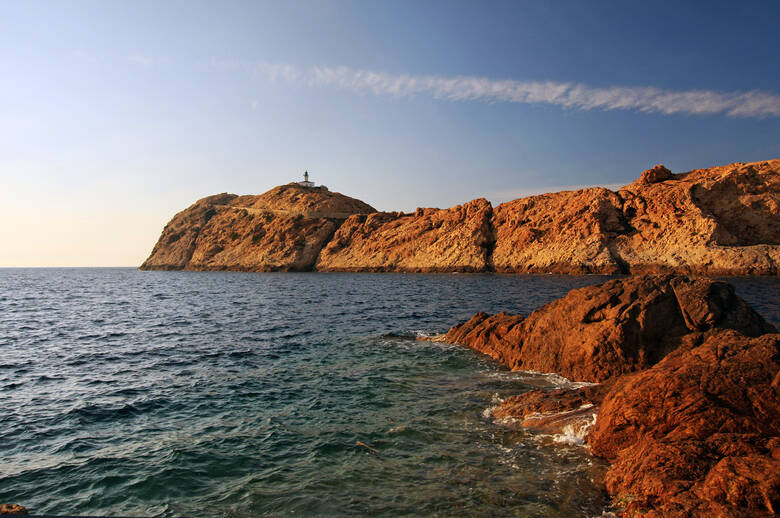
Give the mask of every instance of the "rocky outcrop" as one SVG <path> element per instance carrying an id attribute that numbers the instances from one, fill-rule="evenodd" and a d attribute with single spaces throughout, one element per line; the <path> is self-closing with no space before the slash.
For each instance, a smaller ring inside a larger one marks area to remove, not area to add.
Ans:
<path id="1" fill-rule="evenodd" d="M 780 512 L 780 335 L 772 333 L 752 339 L 734 331 L 718 331 L 711 334 L 697 347 L 673 352 L 652 368 L 620 379 L 605 397 L 588 440 L 593 452 L 608 459 L 612 464 L 606 475 L 606 484 L 609 492 L 628 504 L 627 515 L 661 516 L 727 516 L 774 516 Z"/>
<path id="2" fill-rule="evenodd" d="M 493 263 L 497 272 L 632 273 L 665 272 L 712 275 L 777 275 L 780 265 L 780 159 L 696 170 L 675 175 L 661 164 L 643 172 L 638 180 L 616 192 L 598 188 L 541 195 L 512 201 L 496 207 L 494 221 L 496 241 Z"/>
<path id="3" fill-rule="evenodd" d="M 0 514 L 15 515 L 29 515 L 28 510 L 24 507 L 20 505 L 12 504 L 0 504 Z"/>
<path id="4" fill-rule="evenodd" d="M 240 196 L 224 194 L 204 198 L 175 216 L 165 228 L 151 255 L 142 265 L 141 269 L 272 271 L 303 271 L 312 269 L 319 253 L 343 220 L 353 214 L 376 212 L 372 207 L 358 200 L 320 188 L 308 188 L 292 184 L 277 187 L 259 196 Z"/>
<path id="5" fill-rule="evenodd" d="M 557 373 L 571 379 L 600 383 L 614 376 L 646 368 L 656 363 L 670 352 L 682 347 L 690 347 L 702 333 L 717 328 L 738 330 L 747 336 L 754 336 L 773 331 L 772 327 L 741 300 L 728 283 L 705 279 L 695 279 L 667 274 L 630 277 L 574 290 L 567 295 L 533 312 L 527 318 L 501 313 L 491 316 L 481 313 L 449 330 L 443 338 L 446 342 L 463 344 L 491 356 L 510 368 Z"/>
<path id="6" fill-rule="evenodd" d="M 601 382 L 572 389 L 536 390 L 507 398 L 492 413 L 494 418 L 517 420 L 522 426 L 550 433 L 575 433 L 585 437 L 593 452 L 612 462 L 605 479 L 607 489 L 625 510 L 624 516 L 773 516 L 780 511 L 780 334 L 742 301 L 728 283 L 670 275 L 647 275 L 616 280 L 576 290 L 524 318 L 501 313 L 491 316 L 481 313 L 436 339 L 467 345 L 492 356 L 511 368 L 554 372 L 576 380 Z"/>
<path id="7" fill-rule="evenodd" d="M 218 208 L 226 206 L 238 196 L 231 194 L 223 193 L 198 200 L 195 204 L 176 215 L 165 227 L 149 258 L 141 265 L 140 269 L 169 270 L 178 270 L 185 269 L 196 248 L 196 242 L 201 231 L 217 213 Z"/>
<path id="8" fill-rule="evenodd" d="M 622 211 L 630 228 L 629 232 L 616 236 L 610 248 L 626 270 L 635 273 L 658 271 L 670 271 L 711 275 L 749 275 L 778 274 L 780 264 L 780 159 L 696 170 L 650 182 L 644 177 L 618 191 L 618 195 L 623 199 Z"/>
<path id="9" fill-rule="evenodd" d="M 587 273 L 620 273 L 623 269 L 619 261 L 610 253 L 609 244 L 613 238 L 629 229 L 621 210 L 622 200 L 616 193 L 603 188 L 593 188 L 576 191 L 567 191 L 530 197 L 516 200 L 496 206 L 493 220 L 496 242 L 492 262 L 497 272 L 578 274 Z"/>
<path id="10" fill-rule="evenodd" d="M 414 214 L 387 213 L 353 216 L 346 221 L 323 250 L 316 265 L 316 269 L 322 271 L 339 271 L 476 272 L 487 270 L 493 237 L 490 226 L 492 207 L 486 199 L 477 199 L 465 204 L 447 209 L 418 209 Z"/>
<path id="11" fill-rule="evenodd" d="M 482 198 L 448 209 L 422 208 L 411 214 L 392 212 L 379 213 L 365 203 L 325 189 L 288 183 L 258 196 L 215 195 L 201 200 L 172 219 L 141 269 L 380 271 L 428 272 L 603 273 L 693 273 L 707 275 L 777 275 L 780 271 L 780 160 L 708 168 L 675 175 L 661 164 L 644 172 L 635 182 L 615 192 L 602 188 L 558 192 L 514 200 L 494 207 Z"/>

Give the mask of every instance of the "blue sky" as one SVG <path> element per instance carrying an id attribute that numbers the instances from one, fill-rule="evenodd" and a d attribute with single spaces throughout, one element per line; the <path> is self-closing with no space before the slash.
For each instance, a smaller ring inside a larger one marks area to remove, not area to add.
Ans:
<path id="1" fill-rule="evenodd" d="M 418 206 L 448 207 L 481 196 L 498 203 L 524 195 L 589 185 L 623 186 L 656 162 L 677 170 L 780 157 L 780 5 L 776 2 L 421 2 L 291 2 L 134 2 L 5 2 L 0 8 L 0 213 L 6 223 L 0 231 L 0 266 L 140 265 L 171 215 L 203 196 L 219 192 L 260 193 L 310 170 L 313 180 L 385 210 L 412 210 Z"/>

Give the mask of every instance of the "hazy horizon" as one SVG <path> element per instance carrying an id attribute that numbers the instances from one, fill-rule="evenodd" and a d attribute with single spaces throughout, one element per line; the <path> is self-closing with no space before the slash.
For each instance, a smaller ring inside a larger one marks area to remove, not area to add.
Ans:
<path id="1" fill-rule="evenodd" d="M 202 197 L 221 192 L 255 195 L 299 178 L 306 168 L 314 181 L 383 210 L 413 211 L 417 206 L 447 208 L 482 196 L 496 205 L 521 196 L 596 185 L 613 188 L 631 183 L 643 170 L 661 162 L 674 171 L 780 158 L 780 35 L 774 26 L 780 5 L 763 2 L 744 3 L 712 2 L 701 6 L 658 3 L 504 2 L 230 2 L 111 3 L 84 1 L 66 5 L 47 1 L 6 5 L 0 24 L 0 170 L 3 176 L 0 267 L 140 266 L 172 216 Z"/>

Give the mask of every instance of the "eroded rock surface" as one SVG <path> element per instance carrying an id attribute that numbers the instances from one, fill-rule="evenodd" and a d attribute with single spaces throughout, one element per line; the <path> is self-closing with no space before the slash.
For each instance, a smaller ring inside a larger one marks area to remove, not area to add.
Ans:
<path id="1" fill-rule="evenodd" d="M 778 274 L 780 262 L 780 159 L 696 170 L 652 182 L 640 179 L 616 192 L 623 200 L 622 211 L 630 228 L 629 232 L 616 236 L 611 248 L 625 268 L 633 273 L 656 271 L 670 271 L 711 275 L 739 275 Z"/>
<path id="2" fill-rule="evenodd" d="M 486 270 L 493 238 L 490 226 L 492 207 L 486 199 L 477 199 L 465 204 L 447 209 L 418 209 L 414 214 L 382 213 L 353 216 L 342 225 L 320 255 L 315 269 L 323 271 L 340 271 L 477 272 Z"/>
<path id="3" fill-rule="evenodd" d="M 780 511 L 780 334 L 770 334 L 751 339 L 731 330 L 719 330 L 708 335 L 702 344 L 689 350 L 676 350 L 650 369 L 621 378 L 604 399 L 589 440 L 593 452 L 613 462 L 606 476 L 607 490 L 629 504 L 629 514 L 652 510 L 649 516 L 682 516 L 691 513 L 718 516 L 773 516 Z"/>
<path id="4" fill-rule="evenodd" d="M 524 318 L 501 313 L 492 316 L 482 313 L 451 329 L 442 340 L 467 345 L 493 356 L 509 367 L 557 373 L 575 380 L 597 381 L 602 383 L 572 389 L 536 390 L 507 398 L 491 414 L 498 419 L 515 419 L 524 427 L 557 434 L 577 426 L 595 453 L 611 461 L 605 484 L 617 503 L 625 508 L 624 516 L 719 516 L 730 517 L 775 516 L 780 510 L 780 334 L 742 301 L 728 283 L 673 275 L 644 275 L 575 290 Z"/>
<path id="5" fill-rule="evenodd" d="M 712 275 L 777 275 L 780 264 L 780 160 L 767 161 L 700 169 L 676 175 L 660 164 L 646 171 L 633 183 L 615 192 L 600 188 L 566 191 L 515 200 L 495 207 L 494 221 L 496 241 L 493 261 L 496 271 L 509 272 L 596 273 L 630 273 L 669 272 Z"/>
<path id="6" fill-rule="evenodd" d="M 484 198 L 447 209 L 422 208 L 411 214 L 393 212 L 379 213 L 361 201 L 325 189 L 289 183 L 257 196 L 216 195 L 203 199 L 171 219 L 142 269 L 385 271 L 426 272 L 479 272 L 560 273 L 564 274 L 669 272 L 711 275 L 776 275 L 780 270 L 780 159 L 746 164 L 736 164 L 675 174 L 660 165 L 646 171 L 635 182 L 615 192 L 600 187 L 560 192 L 513 200 L 493 208 Z"/>
<path id="7" fill-rule="evenodd" d="M 493 221 L 496 239 L 492 262 L 496 271 L 502 272 L 580 274 L 585 273 L 621 273 L 622 266 L 609 250 L 609 243 L 616 236 L 629 230 L 621 211 L 622 201 L 618 194 L 603 188 L 592 188 L 575 191 L 567 191 L 524 198 L 501 204 L 495 208 Z"/>
<path id="8" fill-rule="evenodd" d="M 715 328 L 737 329 L 748 336 L 756 336 L 774 329 L 740 299 L 728 283 L 666 274 L 640 276 L 614 280 L 601 285 L 581 288 L 535 311 L 525 319 L 520 316 L 501 313 L 491 316 L 481 313 L 449 330 L 444 338 L 448 342 L 466 345 L 491 356 L 514 370 L 522 369 L 557 373 L 571 379 L 582 381 L 601 382 L 614 376 L 646 368 L 656 363 L 670 352 L 684 346 L 691 347 L 700 333 Z"/>
<path id="9" fill-rule="evenodd" d="M 165 228 L 151 255 L 140 269 L 227 270 L 251 271 L 302 271 L 311 269 L 319 253 L 345 218 L 357 213 L 372 213 L 376 210 L 359 200 L 319 188 L 305 188 L 293 183 L 277 187 L 259 196 L 240 196 L 224 194 L 204 198 L 175 216 Z"/>

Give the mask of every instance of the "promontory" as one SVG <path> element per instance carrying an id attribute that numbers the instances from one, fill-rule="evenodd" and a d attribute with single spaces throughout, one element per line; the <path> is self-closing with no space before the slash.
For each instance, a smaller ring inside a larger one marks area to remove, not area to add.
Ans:
<path id="1" fill-rule="evenodd" d="M 676 273 L 710 275 L 777 275 L 780 270 L 780 159 L 699 169 L 676 174 L 659 165 L 642 173 L 636 181 L 616 191 L 597 187 L 520 198 L 494 207 L 487 200 L 478 199 L 447 209 L 421 208 L 412 213 L 378 211 L 361 201 L 307 182 L 284 184 L 261 195 L 243 196 L 223 193 L 204 198 L 172 217 L 141 270 L 328 271 L 415 272 L 481 272 L 581 274 L 594 273 Z"/>

